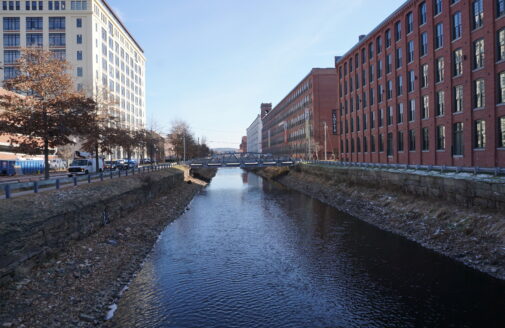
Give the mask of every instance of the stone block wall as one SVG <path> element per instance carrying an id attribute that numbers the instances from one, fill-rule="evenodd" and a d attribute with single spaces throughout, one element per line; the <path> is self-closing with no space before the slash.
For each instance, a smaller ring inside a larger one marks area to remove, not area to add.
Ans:
<path id="1" fill-rule="evenodd" d="M 6 200 L 0 200 L 0 268 L 0 285 L 18 277 L 60 250 L 69 242 L 86 237 L 107 223 L 130 212 L 140 205 L 163 194 L 184 181 L 183 172 L 176 169 L 168 169 L 151 173 L 104 181 L 72 188 L 52 191 Z"/>
<path id="2" fill-rule="evenodd" d="M 487 209 L 505 211 L 505 183 L 503 178 L 476 179 L 471 177 L 465 177 L 421 174 L 404 171 L 392 171 L 377 169 L 322 166 L 314 165 L 301 165 L 294 168 L 297 172 L 316 176 L 337 183 L 345 183 L 394 191 L 399 191 L 419 196 L 450 201 L 468 207 L 476 207 Z"/>

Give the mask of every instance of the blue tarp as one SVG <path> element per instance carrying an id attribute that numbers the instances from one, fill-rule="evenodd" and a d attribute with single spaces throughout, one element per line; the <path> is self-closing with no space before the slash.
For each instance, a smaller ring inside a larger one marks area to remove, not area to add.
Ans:
<path id="1" fill-rule="evenodd" d="M 23 174 L 35 174 L 42 173 L 44 170 L 44 161 L 42 160 L 28 160 L 26 161 L 17 161 L 16 160 L 15 165 L 20 167 Z"/>

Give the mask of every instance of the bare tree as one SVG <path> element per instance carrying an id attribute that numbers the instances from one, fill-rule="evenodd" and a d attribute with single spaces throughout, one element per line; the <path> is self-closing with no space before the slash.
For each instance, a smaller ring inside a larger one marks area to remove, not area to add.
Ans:
<path id="1" fill-rule="evenodd" d="M 10 94 L 0 95 L 0 105 L 4 110 L 0 115 L 3 122 L 1 133 L 22 135 L 24 138 L 11 138 L 11 144 L 18 144 L 21 149 L 28 153 L 43 152 L 45 165 L 45 178 L 49 179 L 49 149 L 73 143 L 71 136 L 79 134 L 86 130 L 88 123 L 96 108 L 94 101 L 75 91 L 73 77 L 68 73 L 70 66 L 66 61 L 58 59 L 50 52 L 39 49 L 23 49 L 21 57 L 17 62 L 18 76 L 12 79 L 4 81 L 4 86 L 9 90 L 14 91 L 24 96 L 19 96 Z"/>

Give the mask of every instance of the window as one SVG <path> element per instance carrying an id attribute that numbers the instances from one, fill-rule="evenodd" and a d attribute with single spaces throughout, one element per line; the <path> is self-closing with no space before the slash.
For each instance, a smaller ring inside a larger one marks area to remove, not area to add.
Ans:
<path id="1" fill-rule="evenodd" d="M 388 116 L 386 118 L 388 126 L 389 125 L 393 124 L 393 107 L 389 106 L 388 109 Z"/>
<path id="2" fill-rule="evenodd" d="M 485 121 L 483 120 L 478 120 L 474 121 L 474 148 L 478 149 L 482 149 L 485 148 L 486 142 L 486 130 Z"/>
<path id="3" fill-rule="evenodd" d="M 5 50 L 4 53 L 4 64 L 9 65 L 15 64 L 16 62 L 20 57 L 20 51 L 18 50 Z"/>
<path id="4" fill-rule="evenodd" d="M 397 96 L 401 96 L 403 93 L 403 78 L 400 74 L 399 76 L 397 76 L 396 82 Z"/>
<path id="5" fill-rule="evenodd" d="M 498 120 L 498 147 L 503 148 L 505 148 L 505 115 L 504 117 L 500 117 Z"/>
<path id="6" fill-rule="evenodd" d="M 497 0 L 496 3 L 497 17 L 500 17 L 505 14 L 505 0 Z"/>
<path id="7" fill-rule="evenodd" d="M 388 30 L 386 30 L 385 35 L 385 42 L 386 48 L 389 48 L 391 45 L 391 32 L 388 28 Z"/>
<path id="8" fill-rule="evenodd" d="M 365 135 L 363 138 L 363 150 L 364 152 L 368 152 L 368 148 L 367 139 Z"/>
<path id="9" fill-rule="evenodd" d="M 50 33 L 49 36 L 49 45 L 55 47 L 63 47 L 66 45 L 65 38 L 65 33 Z"/>
<path id="10" fill-rule="evenodd" d="M 499 31 L 497 37 L 497 57 L 498 61 L 504 60 L 505 58 L 505 29 L 503 29 Z"/>
<path id="11" fill-rule="evenodd" d="M 20 18 L 18 17 L 4 17 L 3 20 L 3 30 L 6 31 L 19 31 L 20 29 Z"/>
<path id="12" fill-rule="evenodd" d="M 473 29 L 477 29 L 483 25 L 483 18 L 484 14 L 483 7 L 483 0 L 474 0 L 472 3 L 472 8 L 473 22 L 472 27 L 473 25 Z"/>
<path id="13" fill-rule="evenodd" d="M 445 111 L 445 91 L 441 90 L 441 91 L 436 92 L 436 116 L 443 116 Z"/>
<path id="14" fill-rule="evenodd" d="M 414 91 L 415 85 L 415 74 L 413 70 L 412 70 L 408 72 L 408 92 L 410 92 Z"/>
<path id="15" fill-rule="evenodd" d="M 423 88 L 428 86 L 428 80 L 429 68 L 428 64 L 424 64 L 423 66 L 422 64 L 421 73 L 422 74 L 421 87 Z"/>
<path id="16" fill-rule="evenodd" d="M 82 28 L 82 18 L 77 18 L 76 21 L 76 27 L 78 28 Z"/>
<path id="17" fill-rule="evenodd" d="M 435 36 L 435 49 L 439 49 L 439 48 L 443 47 L 443 25 L 444 24 L 440 23 L 436 25 Z"/>
<path id="18" fill-rule="evenodd" d="M 464 149 L 463 140 L 463 123 L 459 122 L 461 123 L 457 123 L 453 124 L 453 155 L 460 156 L 464 155 L 463 154 L 463 147 Z"/>
<path id="19" fill-rule="evenodd" d="M 376 41 L 377 53 L 378 54 L 380 54 L 382 50 L 382 38 L 379 36 Z"/>
<path id="20" fill-rule="evenodd" d="M 375 148 L 375 136 L 373 135 L 371 135 L 370 140 L 371 152 L 375 152 L 376 151 Z"/>
<path id="21" fill-rule="evenodd" d="M 454 107 L 453 110 L 455 112 L 462 112 L 463 110 L 463 86 L 461 85 L 459 85 L 454 87 L 454 99 L 453 103 Z"/>
<path id="22" fill-rule="evenodd" d="M 414 60 L 414 41 L 412 40 L 408 42 L 408 63 L 412 63 Z"/>
<path id="23" fill-rule="evenodd" d="M 66 53 L 65 49 L 51 49 L 52 54 L 53 52 L 53 57 L 60 60 L 65 60 L 66 58 Z"/>
<path id="24" fill-rule="evenodd" d="M 387 99 L 391 99 L 393 96 L 393 84 L 391 80 L 390 79 L 387 83 Z"/>
<path id="25" fill-rule="evenodd" d="M 452 39 L 455 40 L 461 38 L 462 34 L 462 19 L 461 12 L 456 12 L 452 17 Z"/>
<path id="26" fill-rule="evenodd" d="M 71 10 L 87 10 L 87 1 L 85 0 L 81 1 L 71 1 Z"/>
<path id="27" fill-rule="evenodd" d="M 484 41 L 485 40 L 481 39 L 480 40 L 474 41 L 473 46 L 474 53 L 473 62 L 473 68 L 476 69 L 482 68 L 484 65 Z"/>
<path id="28" fill-rule="evenodd" d="M 428 95 L 424 95 L 422 98 L 422 102 L 421 106 L 422 108 L 421 113 L 422 117 L 420 118 L 425 119 L 429 118 L 429 97 Z"/>
<path id="29" fill-rule="evenodd" d="M 50 17 L 49 20 L 49 29 L 52 30 L 65 30 L 65 17 Z"/>
<path id="30" fill-rule="evenodd" d="M 5 67 L 4 70 L 4 80 L 6 80 L 14 78 L 18 76 L 19 75 L 19 71 L 14 67 Z"/>
<path id="31" fill-rule="evenodd" d="M 485 105 L 485 90 L 484 79 L 479 79 L 475 81 L 474 82 L 474 108 L 483 108 Z"/>
<path id="32" fill-rule="evenodd" d="M 383 100 L 383 87 L 382 85 L 378 85 L 377 90 L 377 97 L 378 103 L 381 103 Z"/>
<path id="33" fill-rule="evenodd" d="M 371 106 L 374 105 L 374 89 L 372 88 L 371 87 L 369 95 L 370 99 L 370 101 L 369 101 Z"/>
<path id="34" fill-rule="evenodd" d="M 391 132 L 390 131 L 387 135 L 387 155 L 389 156 L 393 156 L 393 133 Z"/>
<path id="35" fill-rule="evenodd" d="M 390 54 L 386 55 L 386 74 L 387 74 L 391 73 L 392 65 L 392 56 L 393 55 Z"/>
<path id="36" fill-rule="evenodd" d="M 505 72 L 501 72 L 500 74 L 499 72 L 498 85 L 499 83 L 498 90 L 498 103 L 505 103 Z"/>
<path id="37" fill-rule="evenodd" d="M 427 20 L 426 3 L 423 2 L 419 7 L 419 25 L 423 25 L 425 24 Z"/>
<path id="38" fill-rule="evenodd" d="M 462 49 L 458 49 L 453 52 L 453 76 L 459 76 L 463 74 L 463 54 Z"/>
<path id="39" fill-rule="evenodd" d="M 78 77 L 82 77 L 83 75 L 83 68 L 81 67 L 77 67 L 77 75 Z"/>
<path id="40" fill-rule="evenodd" d="M 378 137 L 379 145 L 379 152 L 384 152 L 384 150 L 383 135 L 381 134 L 380 133 Z"/>
<path id="41" fill-rule="evenodd" d="M 79 61 L 83 60 L 83 52 L 81 51 L 77 51 L 77 60 Z"/>
<path id="42" fill-rule="evenodd" d="M 436 83 L 442 82 L 444 79 L 444 59 L 445 58 L 441 57 L 437 59 L 436 60 L 436 66 L 435 77 Z"/>
<path id="43" fill-rule="evenodd" d="M 427 127 L 423 127 L 421 131 L 422 143 L 422 151 L 429 151 L 429 131 Z"/>
<path id="44" fill-rule="evenodd" d="M 43 21 L 42 17 L 27 17 L 26 20 L 26 30 L 29 31 L 38 30 L 42 30 L 43 28 Z"/>
<path id="45" fill-rule="evenodd" d="M 399 21 L 395 23 L 395 41 L 399 41 L 401 38 L 401 22 Z"/>
<path id="46" fill-rule="evenodd" d="M 42 47 L 43 45 L 43 34 L 39 33 L 30 33 L 26 34 L 26 43 L 27 47 Z"/>
<path id="47" fill-rule="evenodd" d="M 399 47 L 396 51 L 396 69 L 401 68 L 402 64 L 402 49 L 400 48 Z"/>
<path id="48" fill-rule="evenodd" d="M 363 114 L 363 120 L 362 118 L 363 124 L 363 130 L 366 130 L 367 128 L 367 118 L 366 114 Z"/>
<path id="49" fill-rule="evenodd" d="M 18 34 L 4 34 L 4 47 L 19 47 L 20 45 L 20 35 Z"/>
<path id="50" fill-rule="evenodd" d="M 369 75 L 369 79 L 370 83 L 372 83 L 374 79 L 374 66 L 372 65 L 370 65 Z"/>
<path id="51" fill-rule="evenodd" d="M 409 130 L 408 133 L 408 139 L 409 147 L 409 151 L 415 151 L 416 147 L 415 136 L 415 130 Z"/>
<path id="52" fill-rule="evenodd" d="M 402 123 L 403 123 L 404 111 L 403 103 L 399 103 L 398 105 L 397 103 L 397 124 Z"/>
<path id="53" fill-rule="evenodd" d="M 371 112 L 370 119 L 370 127 L 372 130 L 375 126 L 375 112 Z"/>
<path id="54" fill-rule="evenodd" d="M 415 120 L 415 99 L 410 99 L 408 105 L 408 121 L 411 122 Z"/>
<path id="55" fill-rule="evenodd" d="M 413 13 L 411 12 L 409 12 L 406 17 L 406 22 L 407 20 L 406 26 L 407 34 L 413 32 Z"/>
<path id="56" fill-rule="evenodd" d="M 82 44 L 83 42 L 83 36 L 81 34 L 77 34 L 76 39 L 76 43 L 78 44 Z"/>
<path id="57" fill-rule="evenodd" d="M 420 40 L 420 55 L 421 57 L 427 54 L 428 48 L 428 37 L 427 32 L 423 32 L 421 35 Z"/>
<path id="58" fill-rule="evenodd" d="M 362 64 L 365 64 L 366 62 L 366 51 L 364 47 L 361 52 Z"/>
<path id="59" fill-rule="evenodd" d="M 436 149 L 439 150 L 445 150 L 445 126 L 441 125 L 436 127 Z"/>
<path id="60" fill-rule="evenodd" d="M 433 3 L 433 7 L 434 17 L 442 12 L 442 0 L 434 0 Z"/>
<path id="61" fill-rule="evenodd" d="M 382 62 L 380 59 L 377 64 L 377 79 L 380 79 L 382 76 Z"/>
<path id="62" fill-rule="evenodd" d="M 370 43 L 369 46 L 369 58 L 370 60 L 373 59 L 374 53 L 374 47 L 373 43 Z"/>
<path id="63" fill-rule="evenodd" d="M 404 150 L 404 146 L 403 133 L 402 131 L 398 131 L 397 134 L 397 148 L 399 152 L 403 152 Z"/>

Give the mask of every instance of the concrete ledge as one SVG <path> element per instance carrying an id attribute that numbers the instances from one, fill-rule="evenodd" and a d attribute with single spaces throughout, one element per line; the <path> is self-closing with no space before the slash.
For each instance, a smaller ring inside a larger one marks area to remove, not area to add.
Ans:
<path id="1" fill-rule="evenodd" d="M 0 246 L 0 285 L 8 281 L 21 277 L 34 266 L 40 263 L 66 246 L 68 242 L 86 237 L 108 222 L 124 215 L 136 207 L 166 192 L 176 185 L 184 182 L 184 173 L 176 169 L 167 169 L 161 171 L 120 179 L 98 182 L 88 185 L 83 185 L 78 188 L 57 190 L 34 195 L 29 195 L 5 201 L 0 201 Z"/>

